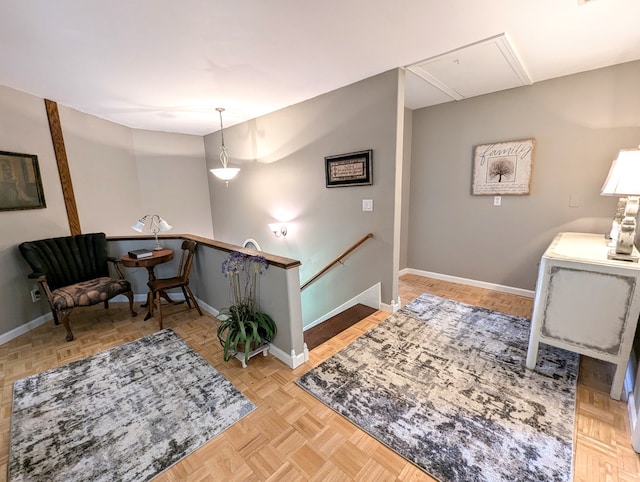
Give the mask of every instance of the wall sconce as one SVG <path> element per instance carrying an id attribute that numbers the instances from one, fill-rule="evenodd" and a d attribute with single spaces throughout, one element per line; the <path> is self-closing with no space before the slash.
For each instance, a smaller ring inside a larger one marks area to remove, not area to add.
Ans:
<path id="1" fill-rule="evenodd" d="M 272 223 L 268 224 L 269 229 L 273 232 L 276 237 L 285 236 L 287 235 L 287 229 L 286 224 L 280 223 Z"/>
<path id="2" fill-rule="evenodd" d="M 636 219 L 640 203 L 640 149 L 620 149 L 617 159 L 613 161 L 610 171 L 601 191 L 601 195 L 610 196 L 617 196 L 621 198 L 618 204 L 618 212 L 614 218 L 611 235 L 615 242 L 614 248 L 609 251 L 608 258 L 638 262 L 638 256 L 634 251 L 636 232 Z M 624 210 L 620 213 L 622 206 Z"/>
<path id="3" fill-rule="evenodd" d="M 157 214 L 151 215 L 145 215 L 136 222 L 131 228 L 135 231 L 142 233 L 148 219 L 149 223 L 149 227 L 150 231 L 154 234 L 156 246 L 155 244 L 154 250 L 159 250 L 163 249 L 158 240 L 158 232 L 165 232 L 173 228 L 163 219 Z"/>
<path id="4" fill-rule="evenodd" d="M 220 116 L 221 134 L 221 141 L 220 160 L 223 167 L 221 168 L 209 169 L 213 174 L 220 179 L 225 181 L 227 188 L 228 186 L 229 180 L 233 179 L 238 173 L 240 169 L 238 168 L 229 168 L 228 163 L 229 157 L 224 142 L 224 138 L 222 118 L 222 112 L 226 109 L 219 107 L 215 109 L 218 111 Z"/>

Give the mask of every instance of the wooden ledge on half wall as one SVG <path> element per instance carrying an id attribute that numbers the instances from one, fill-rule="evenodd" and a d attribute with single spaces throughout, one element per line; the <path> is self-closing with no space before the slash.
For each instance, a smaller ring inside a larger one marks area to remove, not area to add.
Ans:
<path id="1" fill-rule="evenodd" d="M 236 251 L 248 255 L 258 255 L 263 257 L 267 260 L 268 264 L 283 269 L 291 269 L 301 266 L 301 262 L 290 258 L 274 255 L 262 251 L 258 251 L 240 246 L 195 235 L 185 234 L 158 234 L 158 239 L 166 239 L 193 240 L 202 245 L 215 249 L 228 252 L 232 252 Z M 124 241 L 147 240 L 155 240 L 154 235 L 140 235 L 138 236 L 107 236 L 107 241 Z"/>

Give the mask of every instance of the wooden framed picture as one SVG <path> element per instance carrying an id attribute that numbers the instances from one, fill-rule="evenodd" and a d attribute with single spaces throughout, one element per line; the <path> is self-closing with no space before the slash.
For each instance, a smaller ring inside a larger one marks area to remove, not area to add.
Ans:
<path id="1" fill-rule="evenodd" d="M 529 194 L 531 176 L 535 145 L 535 139 L 529 139 L 501 142 L 479 145 L 474 147 L 472 195 L 524 195 Z"/>
<path id="2" fill-rule="evenodd" d="M 45 208 L 46 206 L 38 162 L 36 155 L 0 151 L 0 211 L 35 209 Z"/>
<path id="3" fill-rule="evenodd" d="M 372 150 L 366 150 L 345 154 L 325 157 L 326 188 L 335 187 L 353 186 L 372 185 Z"/>

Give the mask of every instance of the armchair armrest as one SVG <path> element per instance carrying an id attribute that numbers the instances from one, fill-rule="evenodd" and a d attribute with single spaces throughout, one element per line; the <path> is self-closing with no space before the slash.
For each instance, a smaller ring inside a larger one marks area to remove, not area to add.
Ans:
<path id="1" fill-rule="evenodd" d="M 53 310 L 53 306 L 51 302 L 52 298 L 52 294 L 45 275 L 37 272 L 34 272 L 28 275 L 28 279 L 33 279 L 39 283 Z"/>
<path id="2" fill-rule="evenodd" d="M 46 281 L 46 277 L 44 274 L 36 272 L 34 272 L 28 275 L 29 280 L 30 279 L 34 279 L 39 282 L 44 281 Z"/>
<path id="3" fill-rule="evenodd" d="M 123 274 L 120 268 L 122 264 L 122 262 L 121 258 L 111 257 L 113 256 L 107 256 L 107 261 L 112 263 L 119 278 L 120 279 L 125 279 Z"/>

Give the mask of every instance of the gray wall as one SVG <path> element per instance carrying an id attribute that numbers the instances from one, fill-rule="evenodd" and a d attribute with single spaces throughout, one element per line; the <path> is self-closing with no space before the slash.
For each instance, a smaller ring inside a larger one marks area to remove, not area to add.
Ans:
<path id="1" fill-rule="evenodd" d="M 382 301 L 390 304 L 393 294 L 392 260 L 394 211 L 396 126 L 398 71 L 391 71 L 225 130 L 225 143 L 230 153 L 230 164 L 242 169 L 228 187 L 212 176 L 209 181 L 215 239 L 239 245 L 247 238 L 255 238 L 264 251 L 302 261 L 300 281 L 305 282 L 369 231 L 375 235 L 346 259 L 344 266 L 339 265 L 304 291 L 302 300 L 303 320 L 305 326 L 378 282 L 382 282 Z M 373 149 L 373 186 L 325 188 L 324 156 Z M 208 168 L 219 167 L 220 135 L 217 133 L 204 137 Z M 287 221 L 290 230 L 286 237 L 276 238 L 267 228 L 267 224 L 276 220 Z M 374 212 L 362 212 L 362 199 L 374 199 Z"/>
<path id="2" fill-rule="evenodd" d="M 411 268 L 530 290 L 534 290 L 538 262 L 547 245 L 558 232 L 567 231 L 605 233 L 609 228 L 618 199 L 598 195 L 612 161 L 621 148 L 637 147 L 640 140 L 640 61 L 542 82 L 534 85 L 414 111 L 413 124 L 408 250 L 407 263 Z M 471 196 L 473 146 L 480 144 L 535 137 L 536 143 L 530 194 L 522 196 L 503 196 L 501 207 L 493 207 L 493 196 Z M 569 207 L 570 197 L 578 201 L 579 207 Z"/>

